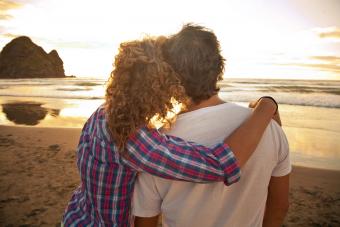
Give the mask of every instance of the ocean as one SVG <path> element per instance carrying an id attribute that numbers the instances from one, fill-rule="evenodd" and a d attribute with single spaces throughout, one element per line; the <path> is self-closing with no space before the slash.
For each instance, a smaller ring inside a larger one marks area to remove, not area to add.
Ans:
<path id="1" fill-rule="evenodd" d="M 220 82 L 220 97 L 227 101 L 234 102 L 245 106 L 250 100 L 255 100 L 264 95 L 271 95 L 279 102 L 281 119 L 290 144 L 292 162 L 296 165 L 319 168 L 340 170 L 340 81 L 292 80 L 246 79 L 228 79 Z M 64 79 L 6 79 L 0 80 L 0 125 L 9 125 L 37 127 L 72 127 L 81 128 L 86 120 L 99 105 L 103 103 L 106 80 L 94 78 L 66 78 Z"/>

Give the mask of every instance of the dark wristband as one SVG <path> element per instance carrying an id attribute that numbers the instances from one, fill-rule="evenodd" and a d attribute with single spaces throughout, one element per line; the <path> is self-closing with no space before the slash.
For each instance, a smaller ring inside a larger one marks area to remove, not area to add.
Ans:
<path id="1" fill-rule="evenodd" d="M 262 96 L 259 100 L 263 98 L 267 98 L 272 100 L 275 104 L 276 105 L 276 109 L 274 115 L 277 113 L 278 109 L 278 104 L 274 98 L 270 96 Z"/>

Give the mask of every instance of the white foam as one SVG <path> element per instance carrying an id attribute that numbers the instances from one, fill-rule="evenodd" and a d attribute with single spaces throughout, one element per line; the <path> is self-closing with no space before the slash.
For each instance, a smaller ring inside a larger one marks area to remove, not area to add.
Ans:
<path id="1" fill-rule="evenodd" d="M 267 95 L 271 96 L 276 99 L 278 103 L 284 104 L 297 105 L 310 106 L 323 107 L 336 108 L 340 108 L 340 96 L 338 95 L 319 93 L 294 93 L 272 92 L 261 92 L 238 91 L 234 92 L 220 92 L 220 96 L 224 99 L 229 101 L 238 102 L 248 102 L 256 100 L 262 96 L 267 96 Z"/>
<path id="2" fill-rule="evenodd" d="M 259 80 L 233 79 L 220 82 L 221 89 L 220 96 L 226 100 L 236 102 L 247 102 L 257 99 L 262 96 L 267 95 L 273 96 L 280 104 L 312 106 L 334 108 L 340 108 L 340 81 L 326 81 L 270 80 Z M 58 79 L 52 78 L 50 79 L 10 79 L 0 80 L 0 96 L 21 97 L 33 97 L 64 99 L 82 99 L 87 100 L 100 99 L 104 99 L 105 88 L 104 86 L 106 79 L 88 78 L 78 78 Z"/>

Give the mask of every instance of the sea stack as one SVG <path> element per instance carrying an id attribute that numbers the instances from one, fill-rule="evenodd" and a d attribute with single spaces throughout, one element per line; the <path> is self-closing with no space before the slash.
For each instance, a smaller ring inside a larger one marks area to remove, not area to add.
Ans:
<path id="1" fill-rule="evenodd" d="M 56 50 L 52 50 L 50 53 L 46 53 L 43 48 L 39 46 L 32 42 L 30 38 L 26 36 L 21 36 L 14 39 L 5 46 L 2 50 L 0 54 L 0 78 L 61 78 L 65 77 L 62 59 L 59 56 Z"/>

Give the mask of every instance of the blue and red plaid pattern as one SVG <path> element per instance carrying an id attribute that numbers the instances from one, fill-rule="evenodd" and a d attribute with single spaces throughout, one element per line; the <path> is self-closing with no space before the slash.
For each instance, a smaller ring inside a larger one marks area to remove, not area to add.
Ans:
<path id="1" fill-rule="evenodd" d="M 191 142 L 187 142 L 177 137 L 165 135 L 154 129 L 143 128 L 129 138 L 126 148 L 122 155 L 118 150 L 108 133 L 104 107 L 100 106 L 84 125 L 77 150 L 77 164 L 81 179 L 81 184 L 74 192 L 63 217 L 63 226 L 115 226 L 120 227 L 131 226 L 132 221 L 131 210 L 131 202 L 135 180 L 138 172 L 144 171 L 154 175 L 169 179 L 182 180 L 201 183 L 217 181 L 224 181 L 227 186 L 238 181 L 240 176 L 240 170 L 237 162 L 233 154 L 227 145 L 221 143 L 212 148 L 208 148 Z"/>

